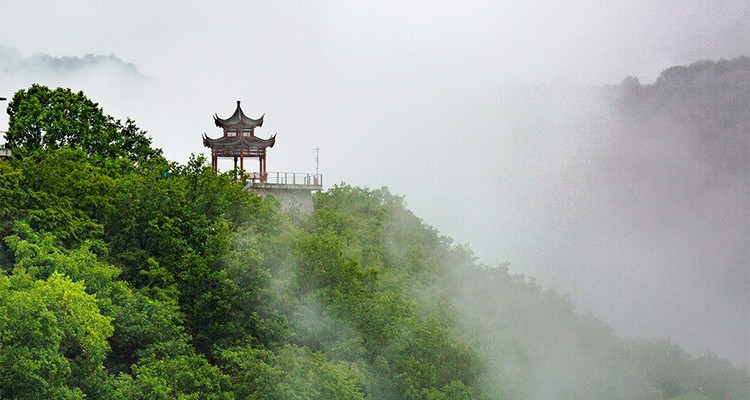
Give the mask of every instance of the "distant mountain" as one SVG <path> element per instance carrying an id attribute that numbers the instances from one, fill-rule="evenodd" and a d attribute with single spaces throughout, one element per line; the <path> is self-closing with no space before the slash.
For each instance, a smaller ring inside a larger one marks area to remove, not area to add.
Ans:
<path id="1" fill-rule="evenodd" d="M 637 78 L 627 77 L 616 89 L 616 102 L 622 112 L 628 132 L 642 137 L 670 135 L 676 131 L 680 132 L 683 139 L 689 141 L 696 155 L 716 169 L 715 173 L 747 173 L 749 164 L 750 104 L 750 58 L 743 56 L 732 60 L 702 61 L 686 66 L 673 66 L 663 71 L 653 85 L 642 85 Z"/>
<path id="2" fill-rule="evenodd" d="M 147 78 L 140 73 L 134 64 L 128 63 L 113 55 L 101 55 L 87 54 L 82 57 L 69 56 L 57 57 L 42 53 L 37 53 L 29 57 L 23 57 L 18 50 L 12 47 L 0 46 L 0 76 L 30 76 L 39 79 L 48 79 L 58 77 L 62 77 L 84 73 L 89 73 L 95 70 L 106 69 L 122 77 L 140 80 Z"/>
<path id="3" fill-rule="evenodd" d="M 741 57 L 730 60 L 704 61 L 665 69 L 651 85 L 629 76 L 620 84 L 605 89 L 615 122 L 608 131 L 601 133 L 597 154 L 587 175 L 591 197 L 590 212 L 583 210 L 582 226 L 590 226 L 590 221 L 605 221 L 607 246 L 589 250 L 588 254 L 612 254 L 619 249 L 628 256 L 617 265 L 618 270 L 636 271 L 645 280 L 640 286 L 651 284 L 664 289 L 652 292 L 643 306 L 659 309 L 658 304 L 668 304 L 671 311 L 662 313 L 660 322 L 671 331 L 672 338 L 688 348 L 713 349 L 723 355 L 734 354 L 734 362 L 748 363 L 750 327 L 750 201 L 750 57 Z M 580 243 L 592 243 L 591 237 L 583 237 Z"/>

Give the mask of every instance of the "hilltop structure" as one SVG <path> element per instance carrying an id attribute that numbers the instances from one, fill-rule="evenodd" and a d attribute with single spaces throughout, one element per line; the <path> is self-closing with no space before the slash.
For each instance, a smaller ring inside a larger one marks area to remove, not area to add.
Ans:
<path id="1" fill-rule="evenodd" d="M 255 129 L 262 127 L 264 115 L 257 119 L 248 118 L 242 110 L 238 100 L 236 109 L 231 116 L 225 119 L 219 118 L 217 114 L 213 116 L 215 125 L 223 129 L 223 136 L 215 139 L 208 137 L 204 132 L 203 139 L 204 146 L 211 149 L 211 160 L 214 171 L 218 173 L 218 158 L 232 158 L 234 162 L 234 170 L 239 172 L 239 176 L 248 181 L 246 188 L 264 197 L 270 195 L 279 200 L 283 209 L 296 209 L 304 213 L 311 213 L 313 208 L 312 197 L 312 191 L 322 190 L 322 175 L 318 173 L 267 172 L 267 150 L 275 145 L 276 134 L 267 139 L 255 136 Z M 259 158 L 259 168 L 257 172 L 246 173 L 243 159 L 248 158 Z"/>
<path id="2" fill-rule="evenodd" d="M 259 159 L 259 170 L 257 180 L 266 181 L 266 149 L 274 146 L 276 134 L 268 139 L 257 138 L 254 133 L 255 128 L 262 126 L 264 115 L 257 119 L 248 118 L 242 110 L 238 100 L 235 112 L 229 118 L 223 119 L 214 114 L 215 125 L 223 129 L 223 137 L 213 139 L 204 134 L 203 139 L 204 146 L 212 149 L 211 159 L 214 172 L 218 171 L 218 157 L 229 157 L 234 159 L 234 168 L 237 169 L 238 158 L 240 165 L 240 170 L 244 172 L 244 159 L 247 157 Z"/>

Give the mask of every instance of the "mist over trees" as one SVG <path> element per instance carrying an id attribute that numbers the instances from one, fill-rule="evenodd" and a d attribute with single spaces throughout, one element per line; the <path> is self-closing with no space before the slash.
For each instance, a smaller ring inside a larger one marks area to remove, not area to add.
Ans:
<path id="1" fill-rule="evenodd" d="M 598 199 L 593 201 L 595 207 L 613 216 L 621 228 L 620 243 L 639 241 L 644 256 L 630 260 L 636 265 L 646 258 L 652 259 L 650 270 L 640 269 L 641 274 L 654 272 L 650 279 L 658 279 L 674 288 L 671 292 L 678 300 L 681 317 L 675 317 L 675 325 L 688 318 L 703 321 L 702 326 L 717 326 L 694 332 L 695 341 L 708 335 L 713 348 L 723 348 L 722 353 L 738 353 L 736 360 L 747 364 L 750 353 L 750 255 L 750 184 L 750 58 L 742 57 L 731 60 L 705 61 L 665 69 L 653 84 L 640 84 L 636 78 L 627 78 L 621 85 L 609 88 L 608 96 L 616 111 L 622 131 L 614 134 L 601 158 L 595 161 L 596 172 L 593 179 Z M 653 301 L 671 301 L 666 296 Z"/>
<path id="2" fill-rule="evenodd" d="M 409 211 L 403 199 L 384 188 L 372 190 L 341 184 L 315 196 L 315 212 L 309 216 L 280 211 L 278 203 L 244 190 L 228 173 L 216 175 L 203 157 L 194 157 L 184 165 L 166 161 L 134 121 L 117 122 L 81 92 L 36 86 L 17 92 L 8 108 L 11 119 L 7 141 L 19 157 L 0 162 L 0 398 L 235 399 L 746 399 L 750 388 L 749 372 L 711 354 L 696 358 L 665 339 L 621 339 L 594 316 L 577 314 L 569 300 L 523 276 L 510 274 L 506 266 L 492 267 L 481 264 L 467 247 L 456 245 Z M 649 90 L 632 81 L 637 91 Z"/>
<path id="3" fill-rule="evenodd" d="M 642 85 L 637 78 L 627 77 L 618 88 L 616 103 L 622 111 L 627 132 L 644 137 L 667 134 L 671 130 L 677 130 L 695 153 L 711 166 L 712 170 L 702 183 L 707 184 L 727 175 L 742 174 L 747 176 L 750 163 L 748 151 L 748 128 L 750 121 L 750 57 L 742 57 L 731 60 L 703 61 L 686 66 L 674 66 L 663 71 L 654 84 Z"/>

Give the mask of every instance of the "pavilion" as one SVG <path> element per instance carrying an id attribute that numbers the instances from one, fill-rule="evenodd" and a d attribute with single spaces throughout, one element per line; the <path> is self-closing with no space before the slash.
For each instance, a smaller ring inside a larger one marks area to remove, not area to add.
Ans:
<path id="1" fill-rule="evenodd" d="M 223 136 L 215 139 L 203 134 L 203 145 L 211 149 L 211 161 L 214 172 L 218 172 L 218 157 L 232 158 L 234 162 L 234 170 L 238 171 L 238 161 L 240 174 L 246 184 L 245 188 L 263 196 L 272 196 L 280 201 L 282 209 L 297 209 L 304 213 L 311 213 L 313 209 L 312 191 L 322 191 L 322 175 L 316 169 L 316 173 L 282 172 L 268 172 L 266 166 L 266 159 L 267 149 L 274 146 L 276 134 L 265 140 L 255 135 L 255 129 L 263 126 L 264 115 L 257 119 L 250 118 L 245 115 L 240 106 L 240 101 L 237 101 L 236 111 L 228 118 L 223 119 L 214 114 L 215 125 L 223 129 Z M 259 159 L 259 169 L 257 173 L 245 174 L 244 161 L 247 157 Z"/>
<path id="2" fill-rule="evenodd" d="M 246 116 L 242 110 L 238 100 L 236 109 L 230 117 L 225 119 L 220 118 L 215 113 L 214 118 L 215 125 L 223 129 L 223 136 L 215 139 L 210 138 L 204 133 L 203 140 L 204 146 L 211 148 L 211 159 L 214 172 L 218 170 L 218 157 L 233 158 L 235 171 L 239 160 L 239 169 L 244 172 L 244 159 L 247 157 L 259 159 L 259 171 L 253 178 L 265 183 L 267 178 L 266 157 L 267 148 L 274 147 L 276 134 L 267 139 L 263 139 L 254 135 L 254 131 L 263 125 L 263 115 L 258 119 L 253 119 Z"/>

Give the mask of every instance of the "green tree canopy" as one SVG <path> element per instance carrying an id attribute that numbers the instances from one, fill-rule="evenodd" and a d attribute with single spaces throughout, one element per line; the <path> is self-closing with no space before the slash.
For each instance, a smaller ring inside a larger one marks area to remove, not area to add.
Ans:
<path id="1" fill-rule="evenodd" d="M 75 283 L 63 275 L 55 273 L 45 280 L 36 280 L 19 266 L 9 278 L 0 272 L 0 397 L 30 399 L 48 398 L 83 399 L 83 389 L 90 385 L 92 378 L 103 372 L 102 363 L 109 348 L 107 340 L 112 334 L 111 319 L 101 315 L 94 296 L 86 294 L 82 283 Z"/>
<path id="2" fill-rule="evenodd" d="M 67 146 L 80 148 L 89 153 L 105 157 L 127 157 L 137 161 L 144 160 L 162 153 L 151 147 L 151 139 L 128 118 L 124 123 L 104 113 L 100 106 L 88 98 L 81 92 L 75 93 L 66 88 L 51 89 L 42 85 L 34 84 L 30 88 L 16 92 L 7 109 L 10 118 L 8 131 L 5 137 L 6 141 L 18 154 L 23 155 L 40 148 L 51 149 Z"/>

